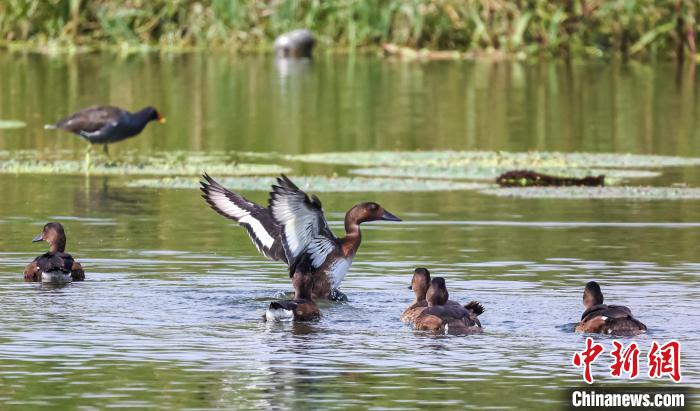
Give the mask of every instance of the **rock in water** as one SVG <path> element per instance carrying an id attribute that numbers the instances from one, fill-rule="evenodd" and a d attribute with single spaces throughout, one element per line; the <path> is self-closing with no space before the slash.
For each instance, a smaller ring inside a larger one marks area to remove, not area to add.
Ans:
<path id="1" fill-rule="evenodd" d="M 315 41 L 313 34 L 309 30 L 303 29 L 298 29 L 280 35 L 275 41 L 274 46 L 277 59 L 278 58 L 311 58 Z"/>

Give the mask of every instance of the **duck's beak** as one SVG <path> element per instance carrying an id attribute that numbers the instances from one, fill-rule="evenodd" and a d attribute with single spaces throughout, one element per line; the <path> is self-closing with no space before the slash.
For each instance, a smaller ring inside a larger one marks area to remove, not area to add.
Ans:
<path id="1" fill-rule="evenodd" d="M 412 285 L 409 285 L 408 288 L 410 290 L 412 290 Z"/>
<path id="2" fill-rule="evenodd" d="M 36 236 L 32 239 L 32 242 L 39 242 L 43 241 L 43 236 L 44 235 L 40 234 Z"/>
<path id="3" fill-rule="evenodd" d="M 403 221 L 398 217 L 385 210 L 381 218 L 381 220 L 392 221 Z"/>

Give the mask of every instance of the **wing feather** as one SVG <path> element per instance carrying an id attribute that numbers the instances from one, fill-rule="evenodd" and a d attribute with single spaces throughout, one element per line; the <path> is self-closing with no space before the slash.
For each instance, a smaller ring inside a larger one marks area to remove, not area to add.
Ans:
<path id="1" fill-rule="evenodd" d="M 269 210 L 249 200 L 238 194 L 228 190 L 205 173 L 201 185 L 202 196 L 215 211 L 225 217 L 235 221 L 240 225 L 245 228 L 249 236 L 259 252 L 271 259 L 287 262 L 286 255 L 281 243 L 281 228 L 272 217 Z"/>
<path id="2" fill-rule="evenodd" d="M 66 118 L 63 119 L 56 123 L 56 127 L 71 132 L 82 135 L 88 135 L 109 126 L 113 126 L 125 112 L 117 107 L 109 106 L 94 106 L 79 111 Z"/>
<path id="3" fill-rule="evenodd" d="M 338 241 L 329 228 L 323 212 L 320 200 L 314 196 L 310 196 L 300 189 L 287 176 L 283 175 L 277 179 L 278 185 L 273 185 L 273 190 L 270 194 L 269 208 L 274 219 L 282 228 L 282 240 L 287 259 L 290 264 L 290 275 L 293 275 L 297 268 L 304 267 L 304 270 L 318 268 L 325 262 L 327 257 L 338 245 Z"/>

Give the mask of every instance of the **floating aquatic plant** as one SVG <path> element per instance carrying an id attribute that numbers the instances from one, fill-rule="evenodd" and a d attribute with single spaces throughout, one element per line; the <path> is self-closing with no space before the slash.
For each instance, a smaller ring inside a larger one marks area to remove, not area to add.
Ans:
<path id="1" fill-rule="evenodd" d="M 489 188 L 480 190 L 481 193 L 503 197 L 548 199 L 630 199 L 653 200 L 700 200 L 700 188 L 676 187 L 665 187 L 617 186 L 611 187 L 553 187 Z"/>
<path id="2" fill-rule="evenodd" d="M 22 121 L 16 120 L 1 120 L 0 118 L 0 130 L 3 129 L 13 129 L 22 128 L 26 126 L 26 123 Z"/>
<path id="3" fill-rule="evenodd" d="M 451 191 L 483 189 L 490 186 L 485 184 L 462 182 L 413 179 L 346 177 L 307 176 L 293 176 L 292 180 L 302 189 L 318 192 L 406 192 L 429 191 Z M 231 190 L 269 191 L 271 186 L 276 180 L 271 177 L 225 177 L 216 180 Z M 134 180 L 127 183 L 130 187 L 153 188 L 189 188 L 193 189 L 199 187 L 199 178 L 173 177 L 171 178 L 143 179 Z"/>
<path id="4" fill-rule="evenodd" d="M 496 167 L 500 169 L 533 168 L 539 169 L 548 168 L 570 169 L 575 168 L 657 168 L 675 166 L 689 166 L 700 165 L 700 158 L 691 157 L 605 153 L 572 153 L 550 152 L 450 151 L 377 151 L 375 152 L 334 152 L 292 155 L 284 156 L 288 160 L 315 163 L 361 166 L 422 167 L 432 167 L 453 168 L 464 167 L 479 168 Z"/>
<path id="5" fill-rule="evenodd" d="M 514 168 L 496 166 L 492 167 L 476 166 L 454 167 L 437 167 L 414 166 L 410 167 L 380 167 L 353 169 L 349 173 L 366 176 L 405 177 L 443 179 L 487 180 L 492 181 L 501 174 Z M 623 169 L 608 169 L 536 167 L 532 170 L 540 173 L 559 176 L 581 178 L 588 176 L 605 175 L 607 184 L 615 184 L 624 179 L 643 178 L 652 178 L 661 175 L 658 171 Z"/>
<path id="6" fill-rule="evenodd" d="M 89 173 L 95 175 L 148 175 L 161 176 L 184 175 L 199 175 L 205 170 L 217 175 L 263 175 L 284 173 L 290 171 L 288 167 L 272 164 L 242 163 L 236 162 L 236 155 L 221 153 L 207 154 L 199 152 L 177 152 L 164 152 L 145 155 L 134 153 L 126 153 L 116 157 L 112 160 L 100 155 L 90 163 Z M 49 153 L 33 150 L 17 151 L 16 152 L 0 151 L 0 173 L 33 174 L 86 174 L 86 161 L 82 159 L 70 159 L 76 154 L 71 152 L 63 152 Z"/>

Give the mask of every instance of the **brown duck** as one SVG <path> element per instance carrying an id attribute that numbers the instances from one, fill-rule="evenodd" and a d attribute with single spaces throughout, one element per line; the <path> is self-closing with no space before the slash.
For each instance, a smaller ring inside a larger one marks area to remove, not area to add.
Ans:
<path id="1" fill-rule="evenodd" d="M 293 280 L 295 294 L 293 300 L 284 300 L 271 302 L 263 318 L 267 321 L 312 321 L 320 318 L 320 312 L 317 306 L 311 298 L 311 292 L 313 284 L 313 279 L 311 275 L 307 274 L 295 273 Z"/>
<path id="2" fill-rule="evenodd" d="M 205 173 L 201 185 L 203 197 L 212 208 L 223 216 L 233 220 L 246 229 L 249 236 L 261 253 L 270 259 L 282 261 L 288 264 L 290 278 L 297 273 L 310 274 L 312 278 L 311 298 L 326 298 L 334 300 L 346 300 L 345 295 L 338 290 L 361 243 L 360 223 L 379 220 L 402 221 L 375 202 L 365 202 L 357 204 L 345 214 L 345 236 L 341 238 L 336 237 L 329 228 L 319 199 L 315 196 L 310 196 L 300 189 L 287 177 L 283 175 L 277 179 L 277 185 L 273 185 L 268 207 L 264 207 L 248 200 L 239 194 L 229 191 Z"/>
<path id="3" fill-rule="evenodd" d="M 48 252 L 37 257 L 25 268 L 24 275 L 24 279 L 29 282 L 36 281 L 60 283 L 75 281 L 83 281 L 85 277 L 84 271 L 79 263 L 74 261 L 73 257 L 69 254 L 65 252 L 66 242 L 66 237 L 63 226 L 59 223 L 51 222 L 44 226 L 42 233 L 36 236 L 32 241 L 35 242 L 46 241 L 50 248 Z"/>
<path id="4" fill-rule="evenodd" d="M 583 295 L 583 304 L 586 309 L 582 315 L 580 320 L 575 329 L 576 332 L 588 333 L 598 333 L 618 335 L 634 335 L 646 332 L 647 328 L 643 323 L 633 317 L 631 310 L 625 306 L 603 304 L 604 300 L 603 294 L 598 283 L 594 281 L 590 281 L 586 285 Z"/>
<path id="5" fill-rule="evenodd" d="M 400 318 L 402 322 L 413 323 L 418 316 L 428 307 L 428 302 L 426 299 L 426 295 L 431 282 L 431 278 L 430 271 L 426 268 L 420 267 L 415 269 L 409 289 L 414 291 L 416 298 L 404 311 Z M 453 305 L 462 306 L 457 301 L 449 300 L 445 303 L 448 305 Z"/>
<path id="6" fill-rule="evenodd" d="M 484 312 L 484 307 L 479 303 L 474 300 L 463 307 L 457 304 L 447 304 L 449 296 L 446 286 L 444 278 L 440 277 L 436 277 L 431 280 L 426 297 L 428 305 L 417 317 L 414 324 L 416 329 L 447 333 L 452 334 L 460 334 L 477 333 L 482 331 L 482 327 L 480 322 L 478 316 Z"/>

